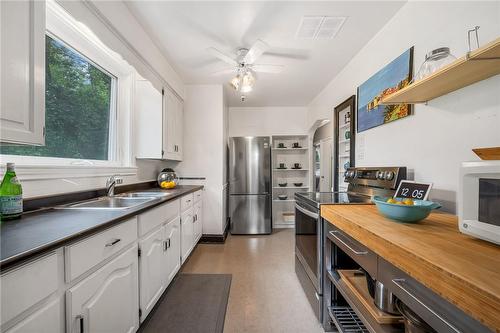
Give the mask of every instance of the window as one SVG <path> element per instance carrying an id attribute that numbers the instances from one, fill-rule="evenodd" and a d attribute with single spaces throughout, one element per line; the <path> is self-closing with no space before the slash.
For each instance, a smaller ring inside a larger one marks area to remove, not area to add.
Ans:
<path id="1" fill-rule="evenodd" d="M 79 53 L 56 38 L 46 35 L 46 97 L 45 146 L 28 146 L 0 144 L 0 154 L 67 158 L 72 159 L 105 160 L 113 159 L 112 142 L 114 140 L 111 123 L 114 118 L 115 110 L 116 78 L 99 67 Z"/>

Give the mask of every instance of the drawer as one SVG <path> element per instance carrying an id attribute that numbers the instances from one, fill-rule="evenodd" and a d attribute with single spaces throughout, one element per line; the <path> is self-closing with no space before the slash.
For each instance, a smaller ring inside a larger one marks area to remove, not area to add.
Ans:
<path id="1" fill-rule="evenodd" d="M 327 237 L 355 261 L 364 269 L 375 279 L 377 278 L 377 254 L 370 250 L 366 247 L 339 229 L 332 225 L 330 229 L 327 234 Z"/>
<path id="2" fill-rule="evenodd" d="M 202 190 L 197 190 L 199 191 L 194 192 L 194 202 L 199 202 L 202 198 Z"/>
<path id="3" fill-rule="evenodd" d="M 179 200 L 175 200 L 162 205 L 161 205 L 143 213 L 138 216 L 138 223 L 139 237 L 144 235 L 156 227 L 166 222 L 170 221 L 176 217 L 180 215 L 180 204 Z"/>
<path id="4" fill-rule="evenodd" d="M 414 279 L 404 272 L 382 258 L 379 258 L 378 271 L 378 279 L 405 304 L 409 307 L 437 331 L 451 333 L 464 332 L 472 332 L 479 333 L 492 331 L 468 315 L 460 309 Z"/>
<path id="5" fill-rule="evenodd" d="M 40 301 L 57 291 L 59 283 L 58 273 L 61 272 L 62 278 L 62 268 L 58 270 L 58 256 L 55 252 L 29 262 L 19 267 L 4 273 L 0 278 L 1 302 L 0 321 L 2 325 Z"/>
<path id="6" fill-rule="evenodd" d="M 137 239 L 137 217 L 133 218 L 85 239 L 72 245 L 65 247 L 66 275 L 66 280 L 68 283 L 102 261 L 121 250 L 123 248 Z"/>
<path id="7" fill-rule="evenodd" d="M 181 212 L 183 212 L 188 209 L 192 207 L 194 198 L 193 193 L 192 193 L 185 196 L 181 197 Z"/>

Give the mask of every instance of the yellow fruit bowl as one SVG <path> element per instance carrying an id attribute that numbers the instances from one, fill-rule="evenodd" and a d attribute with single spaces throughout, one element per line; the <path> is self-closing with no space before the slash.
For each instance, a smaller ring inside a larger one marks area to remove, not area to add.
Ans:
<path id="1" fill-rule="evenodd" d="M 160 183 L 160 187 L 164 189 L 171 189 L 176 187 L 176 182 L 174 181 L 163 181 Z"/>

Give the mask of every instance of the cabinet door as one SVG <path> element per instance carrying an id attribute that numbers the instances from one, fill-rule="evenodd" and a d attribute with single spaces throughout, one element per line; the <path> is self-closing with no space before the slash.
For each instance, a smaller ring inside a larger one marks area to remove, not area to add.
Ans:
<path id="1" fill-rule="evenodd" d="M 136 152 L 137 158 L 144 158 L 163 159 L 163 128 L 162 93 L 157 90 L 148 80 L 135 80 L 135 86 L 134 103 L 135 107 L 134 114 L 135 112 L 136 142 Z"/>
<path id="2" fill-rule="evenodd" d="M 194 209 L 190 208 L 181 215 L 181 253 L 182 263 L 184 263 L 191 251 L 193 247 L 193 210 Z"/>
<path id="3" fill-rule="evenodd" d="M 183 102 L 177 98 L 175 98 L 176 110 L 176 116 L 175 118 L 176 122 L 175 135 L 175 139 L 177 151 L 177 160 L 181 161 L 183 157 L 183 133 L 184 121 L 183 106 Z"/>
<path id="4" fill-rule="evenodd" d="M 60 333 L 64 332 L 64 326 L 62 316 L 61 302 L 59 298 L 57 298 L 45 304 L 32 314 L 22 320 L 11 328 L 5 331 L 5 333 Z"/>
<path id="5" fill-rule="evenodd" d="M 45 101 L 45 1 L 31 1 L 0 1 L 0 81 L 0 141 L 39 145 L 44 145 Z"/>
<path id="6" fill-rule="evenodd" d="M 199 201 L 194 205 L 194 211 L 193 216 L 194 224 L 193 228 L 195 230 L 193 231 L 194 235 L 194 245 L 198 242 L 202 235 L 202 203 L 203 202 Z"/>
<path id="7" fill-rule="evenodd" d="M 134 246 L 73 287 L 68 290 L 66 295 L 67 299 L 66 303 L 68 307 L 68 322 L 69 332 L 98 332 L 129 333 L 134 332 L 138 329 L 139 323 L 138 267 L 137 245 Z"/>
<path id="8" fill-rule="evenodd" d="M 177 114 L 176 109 L 175 98 L 170 91 L 166 90 L 164 96 L 164 120 L 166 124 L 164 135 L 165 140 L 164 143 L 166 154 L 165 158 L 175 160 L 177 155 L 176 142 L 176 118 Z"/>
<path id="9" fill-rule="evenodd" d="M 144 237 L 139 242 L 139 247 L 141 250 L 141 256 L 139 260 L 140 288 L 140 307 L 142 311 L 141 322 L 147 316 L 167 286 L 167 265 L 165 249 L 165 227 L 161 226 Z"/>
<path id="10" fill-rule="evenodd" d="M 172 280 L 180 268 L 181 262 L 181 232 L 180 219 L 181 218 L 177 217 L 165 226 L 166 232 L 166 239 L 168 246 L 166 251 L 167 259 L 167 284 L 169 284 Z"/>

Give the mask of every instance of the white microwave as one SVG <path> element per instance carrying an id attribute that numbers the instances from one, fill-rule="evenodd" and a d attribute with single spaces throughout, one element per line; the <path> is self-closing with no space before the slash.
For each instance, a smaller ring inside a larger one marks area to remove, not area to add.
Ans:
<path id="1" fill-rule="evenodd" d="M 495 243 L 500 245 L 500 161 L 478 161 L 474 162 L 464 162 L 461 167 L 460 172 L 459 195 L 458 199 L 459 207 L 459 230 L 463 233 Z"/>

